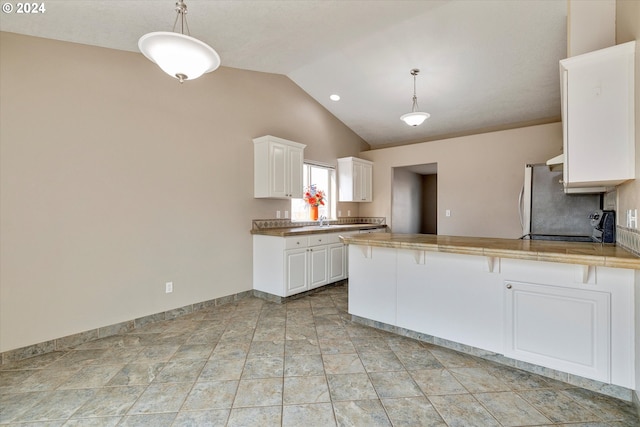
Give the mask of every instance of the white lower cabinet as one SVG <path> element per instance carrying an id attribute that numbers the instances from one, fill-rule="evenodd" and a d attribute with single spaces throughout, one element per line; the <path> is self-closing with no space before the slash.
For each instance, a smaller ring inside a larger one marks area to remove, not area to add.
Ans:
<path id="1" fill-rule="evenodd" d="M 308 248 L 308 264 L 309 270 L 308 279 L 309 277 L 308 289 L 313 289 L 325 285 L 329 283 L 328 278 L 328 245 L 322 245 Z"/>
<path id="2" fill-rule="evenodd" d="M 328 246 L 328 256 L 329 260 L 328 265 L 328 283 L 331 283 L 345 279 L 347 277 L 346 266 L 347 257 L 345 245 L 341 243 L 333 244 Z"/>
<path id="3" fill-rule="evenodd" d="M 286 250 L 284 255 L 285 261 L 285 296 L 295 294 L 307 290 L 308 262 L 308 251 L 306 247 L 301 249 Z"/>
<path id="4" fill-rule="evenodd" d="M 548 367 L 605 382 L 610 382 L 610 293 L 572 288 L 506 281 L 504 286 L 505 292 L 505 355 L 512 358 Z"/>
<path id="5" fill-rule="evenodd" d="M 282 237 L 258 235 L 253 235 L 253 288 L 274 295 L 285 297 L 316 288 L 346 278 L 346 265 L 344 245 L 339 240 L 339 233 L 329 233 L 291 237 Z"/>

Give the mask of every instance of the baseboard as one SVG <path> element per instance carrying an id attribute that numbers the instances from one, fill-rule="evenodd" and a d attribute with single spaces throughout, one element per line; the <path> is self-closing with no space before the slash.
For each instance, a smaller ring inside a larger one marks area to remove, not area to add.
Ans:
<path id="1" fill-rule="evenodd" d="M 344 279 L 339 281 L 335 282 L 310 290 L 286 297 L 283 297 L 258 290 L 254 289 L 253 292 L 253 296 L 270 302 L 279 303 L 285 303 L 289 301 L 297 299 L 322 291 L 326 290 L 332 287 L 339 286 L 347 284 L 348 280 Z"/>
<path id="2" fill-rule="evenodd" d="M 601 382 L 533 364 L 516 360 L 497 353 L 485 350 L 410 330 L 360 317 L 355 315 L 351 315 L 352 320 L 357 323 L 383 330 L 464 353 L 497 363 L 526 371 L 589 390 L 629 402 L 633 402 L 640 415 L 640 403 L 636 394 L 633 390 L 624 387 Z"/>
<path id="3" fill-rule="evenodd" d="M 189 305 L 123 322 L 63 337 L 0 353 L 0 365 L 5 364 L 48 353 L 72 348 L 91 341 L 115 335 L 123 334 L 152 323 L 177 318 L 207 308 L 228 304 L 253 295 L 253 291 L 249 290 L 235 294 Z"/>

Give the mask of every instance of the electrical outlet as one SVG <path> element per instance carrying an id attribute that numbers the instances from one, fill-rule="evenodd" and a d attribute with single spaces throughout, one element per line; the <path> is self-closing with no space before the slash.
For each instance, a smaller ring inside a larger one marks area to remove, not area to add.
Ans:
<path id="1" fill-rule="evenodd" d="M 338 217 L 341 217 L 342 215 L 341 210 L 338 210 Z"/>
<path id="2" fill-rule="evenodd" d="M 637 229 L 638 227 L 638 222 L 637 209 L 630 209 L 628 210 L 627 211 L 627 227 Z"/>
<path id="3" fill-rule="evenodd" d="M 350 217 L 351 216 L 351 212 L 349 209 L 347 212 L 347 216 Z"/>
<path id="4" fill-rule="evenodd" d="M 165 292 L 168 293 L 172 293 L 173 291 L 173 282 L 166 282 L 165 287 Z"/>
<path id="5" fill-rule="evenodd" d="M 445 209 L 445 215 L 446 217 L 450 217 L 451 215 L 451 210 L 447 209 L 446 211 Z"/>
<path id="6" fill-rule="evenodd" d="M 278 210 L 276 212 L 276 218 L 279 219 L 281 218 L 281 212 L 282 211 Z"/>
<path id="7" fill-rule="evenodd" d="M 284 218 L 287 219 L 289 218 L 289 212 L 290 211 L 286 210 L 284 212 Z"/>

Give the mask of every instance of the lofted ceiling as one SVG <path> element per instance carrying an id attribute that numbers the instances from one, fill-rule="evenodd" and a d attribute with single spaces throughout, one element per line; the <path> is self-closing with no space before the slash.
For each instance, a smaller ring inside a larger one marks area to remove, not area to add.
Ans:
<path id="1" fill-rule="evenodd" d="M 431 140 L 451 136 L 559 120 L 560 98 L 558 61 L 566 56 L 567 0 L 186 0 L 191 35 L 209 44 L 220 54 L 223 66 L 286 75 L 374 148 Z M 146 32 L 171 30 L 175 19 L 174 0 L 46 0 L 44 13 L 25 15 L 3 13 L 0 17 L 0 30 L 65 41 L 136 52 L 138 38 Z M 413 92 L 412 67 L 422 70 L 417 79 L 417 93 L 420 110 L 431 114 L 431 118 L 419 127 L 409 127 L 398 119 L 401 115 L 410 111 Z M 334 92 L 342 97 L 337 103 L 328 99 Z"/>

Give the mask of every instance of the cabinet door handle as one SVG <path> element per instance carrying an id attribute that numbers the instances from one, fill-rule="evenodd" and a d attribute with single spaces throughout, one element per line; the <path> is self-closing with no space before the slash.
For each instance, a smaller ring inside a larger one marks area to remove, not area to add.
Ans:
<path id="1" fill-rule="evenodd" d="M 511 284 L 507 284 L 506 287 L 508 289 L 512 289 L 512 285 Z"/>

